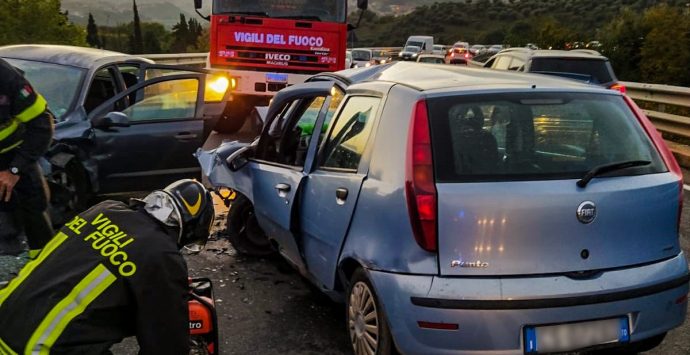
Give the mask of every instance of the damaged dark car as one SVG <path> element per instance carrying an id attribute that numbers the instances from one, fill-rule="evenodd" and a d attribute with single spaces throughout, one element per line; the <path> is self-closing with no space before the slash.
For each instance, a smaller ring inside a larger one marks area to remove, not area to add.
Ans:
<path id="1" fill-rule="evenodd" d="M 55 137 L 50 150 L 40 162 L 50 186 L 53 223 L 60 224 L 74 212 L 86 207 L 89 200 L 97 195 L 149 190 L 179 179 L 200 177 L 200 171 L 193 154 L 204 143 L 222 113 L 229 94 L 227 77 L 199 69 L 160 65 L 144 58 L 115 52 L 78 47 L 43 45 L 0 46 L 0 56 L 22 71 L 35 88 L 45 97 L 55 118 Z"/>

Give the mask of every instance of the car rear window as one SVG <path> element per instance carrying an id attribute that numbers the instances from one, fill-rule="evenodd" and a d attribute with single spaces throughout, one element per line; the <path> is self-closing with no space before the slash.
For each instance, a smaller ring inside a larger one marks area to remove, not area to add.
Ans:
<path id="1" fill-rule="evenodd" d="M 517 181 L 582 178 L 589 170 L 601 165 L 636 160 L 652 161 L 649 165 L 617 171 L 605 176 L 637 175 L 659 173 L 667 171 L 657 152 L 622 97 L 613 95 L 574 93 L 511 93 L 473 96 L 453 96 L 429 99 L 428 104 L 433 145 L 434 163 L 437 182 L 448 182 Z"/>
<path id="2" fill-rule="evenodd" d="M 533 58 L 529 72 L 561 73 L 568 74 L 576 74 L 571 78 L 580 79 L 591 82 L 595 84 L 607 84 L 615 81 L 608 61 L 597 59 L 569 58 Z M 578 75 L 582 75 L 581 79 Z"/>

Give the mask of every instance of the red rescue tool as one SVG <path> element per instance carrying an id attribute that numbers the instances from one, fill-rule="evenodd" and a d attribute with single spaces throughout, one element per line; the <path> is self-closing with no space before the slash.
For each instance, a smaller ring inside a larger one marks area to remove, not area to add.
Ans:
<path id="1" fill-rule="evenodd" d="M 219 350 L 217 318 L 214 302 L 213 287 L 211 280 L 207 278 L 194 278 L 190 280 L 190 298 L 188 302 L 189 310 L 189 329 L 191 342 L 192 354 L 204 354 L 215 355 L 219 354 Z"/>

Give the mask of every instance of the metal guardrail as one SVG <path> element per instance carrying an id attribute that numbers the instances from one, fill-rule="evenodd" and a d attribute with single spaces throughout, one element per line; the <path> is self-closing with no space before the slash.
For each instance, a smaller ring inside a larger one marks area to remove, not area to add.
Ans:
<path id="1" fill-rule="evenodd" d="M 679 110 L 684 111 L 690 110 L 690 88 L 653 84 L 649 84 L 629 82 L 623 82 L 627 89 L 627 94 L 633 99 L 644 103 L 643 108 L 648 117 L 652 120 L 659 131 L 681 137 L 690 139 L 690 117 L 688 117 L 676 114 Z"/>
<path id="2" fill-rule="evenodd" d="M 141 56 L 161 64 L 178 65 L 201 66 L 205 66 L 207 61 L 208 53 L 184 53 L 180 54 L 145 54 Z"/>
<path id="3" fill-rule="evenodd" d="M 665 136 L 667 144 L 683 167 L 690 168 L 690 148 L 687 144 L 690 140 L 690 100 L 690 88 L 666 85 L 626 82 L 621 83 L 626 86 L 628 95 L 639 104 L 658 130 Z"/>

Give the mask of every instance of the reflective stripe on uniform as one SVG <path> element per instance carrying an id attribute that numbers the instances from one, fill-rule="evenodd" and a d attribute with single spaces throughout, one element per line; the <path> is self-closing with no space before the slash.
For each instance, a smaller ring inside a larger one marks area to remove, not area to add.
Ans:
<path id="1" fill-rule="evenodd" d="M 20 271 L 17 277 L 10 282 L 6 288 L 0 290 L 0 308 L 5 300 L 18 288 L 43 261 L 69 237 L 60 231 L 42 250 L 37 259 L 28 262 Z"/>
<path id="2" fill-rule="evenodd" d="M 21 140 L 5 148 L 1 149 L 0 150 L 0 154 L 2 154 L 12 150 L 13 149 L 19 146 L 23 143 L 23 140 Z"/>
<path id="3" fill-rule="evenodd" d="M 28 253 L 29 259 L 33 260 L 34 259 L 39 255 L 42 249 L 31 249 L 33 250 L 29 250 Z"/>
<path id="4" fill-rule="evenodd" d="M 104 265 L 100 264 L 95 268 L 74 287 L 71 292 L 54 307 L 46 316 L 32 335 L 24 351 L 24 355 L 46 355 L 50 353 L 50 350 L 62 333 L 73 319 L 83 313 L 85 309 L 117 279 Z"/>
<path id="5" fill-rule="evenodd" d="M 25 123 L 30 121 L 42 114 L 46 110 L 47 104 L 46 100 L 38 93 L 35 102 L 30 106 L 16 116 L 16 117 L 20 122 Z"/>
<path id="6" fill-rule="evenodd" d="M 19 126 L 19 124 L 16 120 L 12 119 L 5 127 L 0 128 L 0 141 L 2 141 L 11 135 L 11 134 L 15 132 Z"/>
<path id="7" fill-rule="evenodd" d="M 0 340 L 0 355 L 17 355 L 17 353 L 12 350 L 1 338 Z"/>

